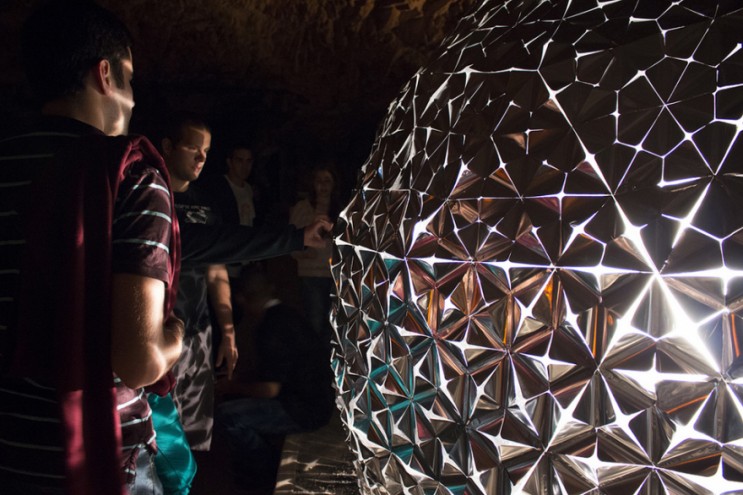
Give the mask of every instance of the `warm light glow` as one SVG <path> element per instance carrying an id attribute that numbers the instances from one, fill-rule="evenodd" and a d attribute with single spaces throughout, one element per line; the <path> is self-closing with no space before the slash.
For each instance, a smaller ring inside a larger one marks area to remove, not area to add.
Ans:
<path id="1" fill-rule="evenodd" d="M 343 417 L 349 428 L 364 492 L 378 494 L 704 494 L 743 493 L 743 364 L 741 354 L 743 303 L 743 130 L 740 27 L 743 23 L 743 7 L 701 0 L 527 1 L 483 1 L 393 102 L 362 172 L 358 192 L 343 213 L 332 270 L 338 293 L 332 316 L 336 335 L 334 361 Z"/>

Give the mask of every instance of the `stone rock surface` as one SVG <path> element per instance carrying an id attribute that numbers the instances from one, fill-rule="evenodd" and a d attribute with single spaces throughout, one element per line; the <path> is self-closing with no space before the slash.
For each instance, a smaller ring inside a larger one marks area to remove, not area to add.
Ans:
<path id="1" fill-rule="evenodd" d="M 476 0 L 200 0 L 99 0 L 101 4 L 118 14 L 128 25 L 136 40 L 135 55 L 138 109 L 134 116 L 145 121 L 170 108 L 187 108 L 246 127 L 271 127 L 282 136 L 303 135 L 329 146 L 347 139 L 361 121 L 367 127 L 376 126 L 386 107 L 404 82 L 425 60 Z M 0 5 L 0 41 L 7 49 L 0 51 L 0 97 L 7 108 L 17 105 L 15 89 L 22 77 L 16 45 L 21 22 L 37 2 L 30 0 L 7 0 Z"/>

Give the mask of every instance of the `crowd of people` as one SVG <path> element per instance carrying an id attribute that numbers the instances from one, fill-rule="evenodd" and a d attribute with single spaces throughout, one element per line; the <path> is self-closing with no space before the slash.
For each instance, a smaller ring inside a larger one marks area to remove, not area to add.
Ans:
<path id="1" fill-rule="evenodd" d="M 329 421 L 335 404 L 329 360 L 331 279 L 329 233 L 340 208 L 338 177 L 331 163 L 319 163 L 312 171 L 308 195 L 292 207 L 288 224 L 260 223 L 251 178 L 255 152 L 245 139 L 232 143 L 226 154 L 226 174 L 200 178 L 211 148 L 212 129 L 200 115 L 175 111 L 159 137 L 129 134 L 128 125 L 134 108 L 132 36 L 117 16 L 91 2 L 46 2 L 26 21 L 21 42 L 27 78 L 42 108 L 37 123 L 0 139 L 0 261 L 0 488 L 7 494 L 187 494 L 199 469 L 194 452 L 210 451 L 213 435 L 230 448 L 230 470 L 238 487 L 270 487 L 274 483 L 279 454 L 275 437 L 319 428 Z M 301 284 L 301 308 L 282 302 L 263 260 L 286 255 L 295 259 Z"/>

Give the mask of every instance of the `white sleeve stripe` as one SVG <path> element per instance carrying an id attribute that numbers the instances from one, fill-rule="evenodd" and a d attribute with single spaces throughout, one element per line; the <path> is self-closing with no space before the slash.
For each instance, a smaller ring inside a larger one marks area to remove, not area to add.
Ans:
<path id="1" fill-rule="evenodd" d="M 123 423 L 121 425 L 122 428 L 135 425 L 140 424 L 147 422 L 150 418 L 150 415 L 146 416 L 148 417 L 142 418 L 138 418 L 134 420 Z"/>
<path id="2" fill-rule="evenodd" d="M 147 415 L 141 418 L 137 418 L 127 422 L 121 424 L 121 428 L 128 426 L 139 424 L 146 422 L 150 419 L 152 415 L 152 411 L 150 410 L 149 410 Z M 117 409 L 119 409 L 118 406 Z"/>
<path id="3" fill-rule="evenodd" d="M 60 132 L 42 131 L 37 132 L 33 132 L 20 135 L 13 136 L 5 139 L 0 140 L 0 142 L 10 142 L 14 140 L 19 140 L 23 138 L 45 136 L 43 137 L 53 136 L 68 137 L 79 138 L 81 135 L 76 134 Z"/>
<path id="4" fill-rule="evenodd" d="M 64 451 L 64 447 L 53 446 L 39 445 L 8 441 L 9 440 L 0 439 L 0 443 L 2 443 L 9 446 L 26 449 L 33 450 L 49 451 L 58 452 Z"/>
<path id="5" fill-rule="evenodd" d="M 133 398 L 125 403 L 123 403 L 117 404 L 117 411 L 119 411 L 143 399 L 144 397 L 144 390 L 140 388 L 139 392 L 136 397 Z M 151 410 L 150 413 L 151 415 Z"/>
<path id="6" fill-rule="evenodd" d="M 16 155 L 0 156 L 0 161 L 13 160 L 38 159 L 45 158 L 43 159 L 51 158 L 55 155 L 48 153 L 46 154 L 38 154 L 20 155 Z"/>
<path id="7" fill-rule="evenodd" d="M 33 416 L 15 413 L 6 413 L 0 412 L 0 416 L 13 417 L 34 422 L 55 423 L 60 423 L 60 420 L 58 418 L 48 417 Z"/>
<path id="8" fill-rule="evenodd" d="M 24 187 L 30 185 L 32 181 L 16 181 L 12 182 L 6 182 L 0 183 L 0 188 L 1 188 Z"/>
<path id="9" fill-rule="evenodd" d="M 122 450 L 126 450 L 139 449 L 146 447 L 146 444 L 142 443 L 136 443 L 138 444 L 128 445 L 124 445 L 122 446 Z"/>
<path id="10" fill-rule="evenodd" d="M 0 392 L 9 394 L 19 396 L 50 403 L 55 404 L 57 403 L 57 401 L 43 397 L 33 395 L 19 392 L 2 388 L 0 388 Z"/>
<path id="11" fill-rule="evenodd" d="M 117 404 L 117 411 L 119 411 L 128 407 L 138 402 L 140 397 L 136 397 L 131 400 L 124 403 Z"/>
<path id="12" fill-rule="evenodd" d="M 51 391 L 55 391 L 57 389 L 56 388 L 48 386 L 43 385 L 34 380 L 30 378 L 26 377 L 27 378 L 23 378 L 23 381 L 36 387 L 45 390 Z"/>
<path id="13" fill-rule="evenodd" d="M 113 240 L 113 244 L 120 244 L 124 243 L 129 244 L 139 244 L 158 247 L 169 253 L 169 247 L 159 242 L 149 240 L 139 239 L 119 239 L 114 241 Z"/>
<path id="14" fill-rule="evenodd" d="M 167 193 L 169 197 L 170 191 L 165 187 L 159 184 L 151 183 L 149 184 L 135 184 L 132 188 L 132 190 L 134 190 L 142 188 L 151 188 L 155 189 L 160 190 Z"/>
<path id="15" fill-rule="evenodd" d="M 148 216 L 153 216 L 165 219 L 168 223 L 172 223 L 172 218 L 167 214 L 158 211 L 148 210 L 144 210 L 136 212 L 131 212 L 123 214 L 114 219 L 113 224 L 124 218 L 143 215 Z"/>
<path id="16" fill-rule="evenodd" d="M 33 472 L 31 471 L 14 469 L 9 467 L 0 465 L 0 469 L 7 472 L 11 472 L 24 475 L 28 475 L 36 477 L 40 477 L 54 479 L 65 479 L 64 475 L 56 475 L 48 473 L 42 472 Z"/>

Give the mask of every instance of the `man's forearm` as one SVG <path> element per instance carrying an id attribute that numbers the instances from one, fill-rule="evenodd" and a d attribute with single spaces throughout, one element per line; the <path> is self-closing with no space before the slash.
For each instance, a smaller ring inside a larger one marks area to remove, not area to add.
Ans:
<path id="1" fill-rule="evenodd" d="M 227 270 L 224 265 L 213 265 L 208 268 L 207 279 L 207 287 L 210 300 L 217 321 L 224 335 L 225 334 L 234 334 L 233 310 L 231 299 L 231 292 Z"/>
<path id="2" fill-rule="evenodd" d="M 152 384 L 162 377 L 180 356 L 183 331 L 183 323 L 175 317 L 165 318 L 162 312 L 165 300 L 165 282 L 147 277 L 128 274 L 113 274 L 112 281 L 111 359 L 113 370 L 129 388 L 137 388 Z"/>

